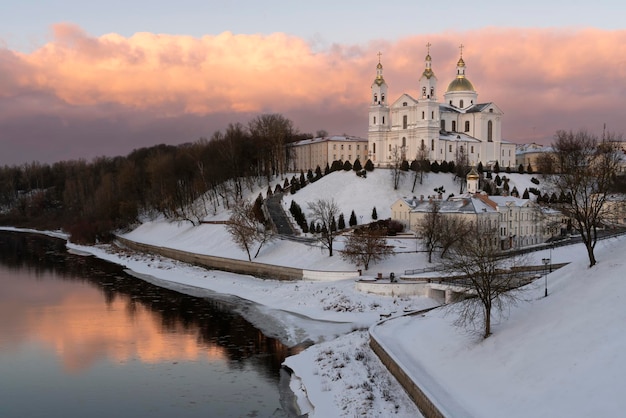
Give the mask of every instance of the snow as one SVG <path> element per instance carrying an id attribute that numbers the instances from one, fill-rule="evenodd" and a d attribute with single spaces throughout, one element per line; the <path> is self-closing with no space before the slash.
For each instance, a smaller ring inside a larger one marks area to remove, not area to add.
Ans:
<path id="1" fill-rule="evenodd" d="M 124 265 L 136 276 L 182 292 L 217 297 L 232 295 L 242 299 L 241 313 L 267 334 L 293 346 L 308 341 L 316 343 L 284 362 L 294 372 L 291 386 L 298 397 L 301 410 L 313 417 L 409 417 L 420 416 L 418 410 L 368 347 L 368 329 L 449 416 L 511 417 L 532 416 L 604 417 L 623 416 L 626 400 L 622 395 L 626 358 L 622 352 L 626 342 L 623 325 L 626 321 L 626 283 L 623 279 L 626 238 L 611 238 L 597 244 L 598 265 L 588 269 L 586 252 L 582 244 L 531 253 L 526 262 L 541 266 L 541 259 L 551 256 L 553 263 L 571 263 L 547 276 L 549 296 L 544 298 L 544 277 L 524 288 L 523 300 L 492 326 L 493 335 L 484 340 L 476 334 L 454 326 L 453 304 L 416 316 L 402 316 L 405 311 L 433 307 L 437 303 L 429 298 L 376 296 L 357 292 L 352 279 L 333 282 L 283 282 L 203 269 L 159 257 L 133 253 L 106 246 L 85 247 L 68 244 L 70 250 L 88 253 Z M 283 200 L 287 207 L 294 198 L 306 212 L 306 202 L 332 195 L 348 220 L 351 209 L 367 223 L 375 205 L 380 219 L 390 217 L 389 206 L 400 197 L 432 194 L 435 187 L 444 186 L 446 194 L 459 192 L 450 175 L 432 174 L 411 193 L 412 182 L 406 178 L 399 191 L 392 191 L 389 171 L 377 169 L 362 180 L 350 172 L 333 173 Z M 153 220 L 124 235 L 127 239 L 200 253 L 246 259 L 246 255 L 232 244 L 222 225 L 204 224 L 193 228 L 190 224 Z M 320 248 L 278 239 L 262 251 L 256 261 L 321 270 L 355 270 L 354 266 Z M 368 275 L 428 267 L 424 253 L 415 253 L 416 241 L 412 238 L 389 239 L 398 254 L 372 267 Z M 520 192 L 530 184 L 531 175 L 507 174 Z M 381 314 L 398 316 L 377 325 Z M 225 219 L 223 212 L 206 220 Z M 253 198 L 259 191 L 249 193 Z"/>

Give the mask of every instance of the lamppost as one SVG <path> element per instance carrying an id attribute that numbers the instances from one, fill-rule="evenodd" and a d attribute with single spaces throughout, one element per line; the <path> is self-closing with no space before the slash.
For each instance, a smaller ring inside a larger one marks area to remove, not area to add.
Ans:
<path id="1" fill-rule="evenodd" d="M 544 269 L 545 287 L 545 293 L 544 297 L 547 297 L 548 295 L 547 284 L 548 266 L 551 262 L 551 259 L 549 258 L 543 258 L 542 261 L 544 265 Z"/>

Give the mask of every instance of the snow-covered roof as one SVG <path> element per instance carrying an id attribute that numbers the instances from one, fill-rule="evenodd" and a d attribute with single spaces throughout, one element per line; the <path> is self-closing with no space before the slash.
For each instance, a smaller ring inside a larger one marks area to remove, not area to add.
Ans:
<path id="1" fill-rule="evenodd" d="M 456 132 L 440 131 L 439 139 L 446 141 L 454 141 L 480 143 L 481 141 L 465 133 L 460 132 Z"/>
<path id="2" fill-rule="evenodd" d="M 332 135 L 334 136 L 320 137 L 314 138 L 297 141 L 287 145 L 292 146 L 298 146 L 307 145 L 315 143 L 330 142 L 367 142 L 368 140 L 364 138 L 354 136 L 340 135 Z"/>

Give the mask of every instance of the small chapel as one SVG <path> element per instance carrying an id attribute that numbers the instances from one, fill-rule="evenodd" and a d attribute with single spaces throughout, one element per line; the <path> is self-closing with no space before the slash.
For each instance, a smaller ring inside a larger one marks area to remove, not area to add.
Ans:
<path id="1" fill-rule="evenodd" d="M 376 69 L 376 76 L 371 86 L 371 102 L 369 108 L 368 141 L 368 156 L 375 165 L 383 167 L 398 161 L 407 161 L 427 159 L 432 162 L 453 161 L 458 162 L 462 159 L 471 165 L 482 163 L 483 167 L 490 168 L 497 162 L 500 168 L 515 167 L 515 144 L 502 139 L 502 126 L 503 112 L 494 102 L 478 102 L 478 94 L 466 74 L 466 66 L 463 56 L 463 45 L 460 46 L 460 57 L 457 63 L 456 71 L 442 96 L 442 102 L 437 79 L 433 70 L 429 44 L 427 44 L 427 54 L 424 61 L 424 69 L 418 81 L 418 96 L 414 97 L 407 93 L 403 94 L 393 102 L 389 102 L 388 87 L 383 75 L 383 69 L 380 52 Z"/>

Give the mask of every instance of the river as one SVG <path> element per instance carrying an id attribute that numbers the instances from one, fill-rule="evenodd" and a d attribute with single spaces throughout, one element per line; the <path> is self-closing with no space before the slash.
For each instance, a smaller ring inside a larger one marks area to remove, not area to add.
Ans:
<path id="1" fill-rule="evenodd" d="M 236 300 L 194 297 L 159 287 L 126 274 L 121 267 L 95 258 L 67 253 L 64 241 L 46 236 L 0 231 L 0 417 L 201 417 L 286 417 L 291 415 L 282 363 L 290 350 L 277 340 L 266 336 L 235 312 Z"/>

